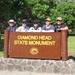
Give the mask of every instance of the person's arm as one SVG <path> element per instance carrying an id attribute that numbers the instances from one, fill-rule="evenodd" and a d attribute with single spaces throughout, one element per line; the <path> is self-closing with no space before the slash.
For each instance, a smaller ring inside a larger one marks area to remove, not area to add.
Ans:
<path id="1" fill-rule="evenodd" d="M 54 32 L 54 30 L 49 30 L 46 32 Z"/>
<path id="2" fill-rule="evenodd" d="M 45 30 L 45 25 L 43 25 L 42 30 Z"/>
<path id="3" fill-rule="evenodd" d="M 16 32 L 16 27 L 17 29 L 16 24 L 13 29 L 13 32 Z"/>
<path id="4" fill-rule="evenodd" d="M 6 29 L 10 31 L 10 27 L 8 26 Z"/>
<path id="5" fill-rule="evenodd" d="M 42 32 L 46 32 L 45 28 L 45 24 L 42 28 Z"/>
<path id="6" fill-rule="evenodd" d="M 63 30 L 68 30 L 68 26 L 67 26 L 63 28 L 60 29 Z"/>
<path id="7" fill-rule="evenodd" d="M 49 30 L 45 31 L 47 30 L 42 30 L 42 32 L 54 32 L 54 30 Z"/>

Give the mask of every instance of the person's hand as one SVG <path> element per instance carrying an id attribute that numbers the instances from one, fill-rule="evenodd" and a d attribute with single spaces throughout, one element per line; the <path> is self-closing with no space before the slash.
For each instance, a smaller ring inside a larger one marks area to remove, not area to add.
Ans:
<path id="1" fill-rule="evenodd" d="M 61 30 L 65 30 L 65 28 L 61 28 Z"/>
<path id="2" fill-rule="evenodd" d="M 66 28 L 61 28 L 61 30 L 68 30 L 68 27 L 64 27 Z"/>

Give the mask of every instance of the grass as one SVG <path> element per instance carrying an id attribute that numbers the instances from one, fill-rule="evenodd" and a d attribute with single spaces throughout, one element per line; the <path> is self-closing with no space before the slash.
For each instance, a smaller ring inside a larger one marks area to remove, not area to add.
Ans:
<path id="1" fill-rule="evenodd" d="M 68 51 L 69 55 L 71 55 L 75 56 L 75 33 L 73 32 L 74 33 L 69 32 L 71 33 L 68 38 Z M 4 35 L 1 35 L 0 46 L 0 57 L 3 56 L 3 50 L 4 46 L 3 48 L 4 42 Z"/>
<path id="2" fill-rule="evenodd" d="M 69 30 L 69 34 L 70 36 L 68 38 L 68 52 L 69 56 L 74 56 L 75 58 L 75 30 L 73 31 Z"/>
<path id="3" fill-rule="evenodd" d="M 75 43 L 75 30 L 72 31 L 72 30 L 67 31 L 69 32 L 68 43 L 68 47 L 69 51 L 74 51 L 75 49 L 75 45 L 74 47 Z"/>
<path id="4" fill-rule="evenodd" d="M 68 50 L 70 51 L 74 51 L 75 49 L 75 36 L 69 36 L 68 39 Z"/>
<path id="5" fill-rule="evenodd" d="M 0 57 L 2 57 L 4 53 L 2 52 L 4 51 L 0 51 Z"/>
<path id="6" fill-rule="evenodd" d="M 0 42 L 0 57 L 3 56 L 3 52 L 4 44 L 4 35 L 1 35 Z"/>

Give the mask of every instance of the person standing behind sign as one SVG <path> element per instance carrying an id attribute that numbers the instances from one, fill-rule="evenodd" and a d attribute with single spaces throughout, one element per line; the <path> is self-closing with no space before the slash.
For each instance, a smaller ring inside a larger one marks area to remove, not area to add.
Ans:
<path id="1" fill-rule="evenodd" d="M 15 26 L 16 22 L 12 19 L 11 18 L 8 22 L 9 25 L 6 29 L 10 31 L 11 32 L 15 32 L 16 30 L 16 24 Z"/>
<path id="2" fill-rule="evenodd" d="M 39 20 L 34 20 L 33 25 L 34 26 L 30 28 L 29 31 L 30 32 L 41 32 L 41 27 L 39 27 Z"/>
<path id="3" fill-rule="evenodd" d="M 62 30 L 68 30 L 68 26 L 62 24 L 62 19 L 63 18 L 59 17 L 57 19 L 57 25 L 55 27 L 55 32 L 58 32 Z"/>
<path id="4" fill-rule="evenodd" d="M 46 18 L 45 23 L 45 24 L 42 28 L 42 32 L 54 32 L 54 28 L 55 29 L 53 25 L 51 25 L 51 19 L 50 18 Z"/>
<path id="5" fill-rule="evenodd" d="M 24 19 L 22 21 L 22 26 L 21 26 L 16 29 L 16 32 L 28 32 L 29 28 L 27 25 L 27 21 L 28 20 Z"/>

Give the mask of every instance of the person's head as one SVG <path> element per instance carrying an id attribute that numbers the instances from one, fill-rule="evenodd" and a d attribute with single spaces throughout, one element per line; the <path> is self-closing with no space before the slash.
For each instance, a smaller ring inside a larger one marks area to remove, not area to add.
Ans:
<path id="1" fill-rule="evenodd" d="M 34 20 L 34 22 L 33 23 L 35 28 L 37 28 L 39 25 L 39 20 Z"/>
<path id="2" fill-rule="evenodd" d="M 45 23 L 48 27 L 51 23 L 51 19 L 50 18 L 46 18 Z"/>
<path id="3" fill-rule="evenodd" d="M 57 24 L 60 25 L 62 24 L 62 19 L 63 18 L 59 17 L 57 19 Z"/>
<path id="4" fill-rule="evenodd" d="M 9 26 L 13 27 L 16 23 L 13 19 L 10 19 L 8 22 Z"/>
<path id="5" fill-rule="evenodd" d="M 28 20 L 24 19 L 22 21 L 22 26 L 25 27 L 26 27 L 27 23 L 27 21 Z"/>

